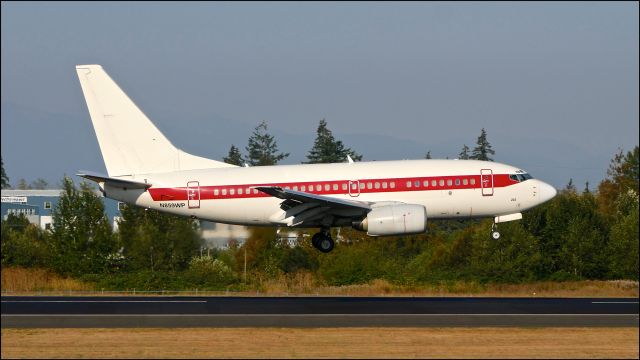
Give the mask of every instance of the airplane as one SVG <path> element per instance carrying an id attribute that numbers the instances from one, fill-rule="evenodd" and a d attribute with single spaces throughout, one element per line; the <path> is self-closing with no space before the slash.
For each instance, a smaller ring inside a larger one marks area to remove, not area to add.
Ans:
<path id="1" fill-rule="evenodd" d="M 426 233 L 428 219 L 493 218 L 491 237 L 500 239 L 496 224 L 522 219 L 522 212 L 552 199 L 557 193 L 556 189 L 519 168 L 497 162 L 472 160 L 408 160 L 334 163 L 241 167 L 189 154 L 174 146 L 99 65 L 77 65 L 76 70 L 108 174 L 83 171 L 77 175 L 96 182 L 105 197 L 146 208 L 213 222 L 251 226 L 267 226 L 293 228 L 320 228 L 312 237 L 312 245 L 321 252 L 328 253 L 336 246 L 330 232 L 330 228 L 350 226 L 373 236 L 388 236 Z"/>

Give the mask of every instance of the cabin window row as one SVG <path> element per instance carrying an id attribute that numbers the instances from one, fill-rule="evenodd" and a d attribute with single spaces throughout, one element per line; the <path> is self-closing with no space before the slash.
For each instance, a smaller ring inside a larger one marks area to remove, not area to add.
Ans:
<path id="1" fill-rule="evenodd" d="M 422 186 L 426 188 L 429 187 L 445 186 L 445 182 L 447 186 L 454 186 L 452 185 L 458 186 L 462 185 L 464 186 L 471 185 L 475 185 L 475 178 L 455 178 L 455 179 L 423 180 L 425 181 L 415 180 L 408 180 L 406 183 L 406 187 L 409 188 L 415 187 L 418 188 Z"/>
<path id="2" fill-rule="evenodd" d="M 453 185 L 460 186 L 475 185 L 475 178 L 457 178 L 453 179 L 426 180 L 422 181 L 418 180 L 407 180 L 406 185 L 407 188 L 433 187 L 453 186 Z M 349 185 L 345 182 L 340 184 L 337 183 L 327 184 L 285 186 L 284 189 L 291 189 L 295 191 L 307 192 L 336 191 L 340 189 L 344 192 L 348 190 Z M 357 190 L 387 189 L 393 189 L 397 187 L 395 181 L 366 182 L 362 181 L 360 182 L 350 182 L 351 191 Z M 258 190 L 250 187 L 244 188 L 228 188 L 214 189 L 214 196 L 241 195 L 259 194 Z"/>

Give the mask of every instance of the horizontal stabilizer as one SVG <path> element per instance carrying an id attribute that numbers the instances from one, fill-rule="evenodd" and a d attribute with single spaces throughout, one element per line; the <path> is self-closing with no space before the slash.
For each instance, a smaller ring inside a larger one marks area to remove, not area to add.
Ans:
<path id="1" fill-rule="evenodd" d="M 109 176 L 92 172 L 84 171 L 75 175 L 100 183 L 104 183 L 112 186 L 121 187 L 132 189 L 146 189 L 152 186 L 150 183 L 121 179 L 110 177 Z"/>

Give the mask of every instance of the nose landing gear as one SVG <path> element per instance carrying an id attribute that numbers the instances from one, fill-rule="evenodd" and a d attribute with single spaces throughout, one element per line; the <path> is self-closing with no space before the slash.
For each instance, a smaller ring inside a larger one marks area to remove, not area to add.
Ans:
<path id="1" fill-rule="evenodd" d="M 501 236 L 499 231 L 498 231 L 496 223 L 494 222 L 492 225 L 491 235 L 494 240 L 498 240 L 500 237 Z"/>
<path id="2" fill-rule="evenodd" d="M 317 233 L 313 235 L 312 240 L 312 244 L 315 248 L 324 253 L 327 253 L 333 250 L 335 244 L 333 239 L 331 238 L 330 229 L 326 228 Z"/>

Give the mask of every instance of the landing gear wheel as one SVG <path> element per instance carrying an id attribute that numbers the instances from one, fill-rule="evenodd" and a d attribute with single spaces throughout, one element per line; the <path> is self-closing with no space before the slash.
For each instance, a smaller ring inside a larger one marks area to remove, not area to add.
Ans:
<path id="1" fill-rule="evenodd" d="M 323 234 L 319 232 L 319 233 L 314 234 L 311 241 L 313 247 L 319 250 L 319 244 L 323 237 Z"/>
<path id="2" fill-rule="evenodd" d="M 500 237 L 501 236 L 497 228 L 496 222 L 492 224 L 491 235 L 494 240 L 498 240 Z"/>
<path id="3" fill-rule="evenodd" d="M 311 242 L 314 247 L 315 248 L 324 253 L 327 253 L 333 250 L 335 244 L 328 231 L 322 231 L 313 235 Z"/>
<path id="4" fill-rule="evenodd" d="M 328 236 L 323 236 L 319 243 L 318 244 L 317 249 L 324 253 L 327 253 L 333 250 L 334 246 L 334 242 L 332 238 Z"/>

